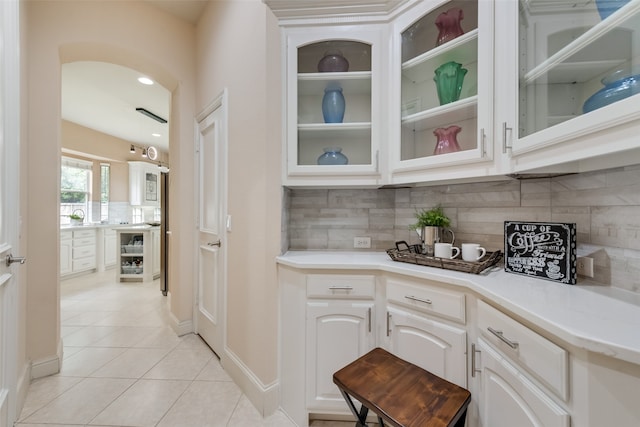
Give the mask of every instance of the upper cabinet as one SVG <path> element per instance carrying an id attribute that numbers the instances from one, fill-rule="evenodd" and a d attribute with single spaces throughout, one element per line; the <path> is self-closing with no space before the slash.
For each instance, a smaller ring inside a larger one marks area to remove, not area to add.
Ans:
<path id="1" fill-rule="evenodd" d="M 493 111 L 492 107 L 493 79 L 493 1 L 468 1 L 420 2 L 395 19 L 393 24 L 392 77 L 389 87 L 391 128 L 388 149 L 391 162 L 391 180 L 396 183 L 475 176 L 493 160 Z"/>
<path id="2" fill-rule="evenodd" d="M 513 171 L 562 165 L 566 171 L 580 171 L 582 165 L 592 169 L 594 161 L 604 164 L 606 158 L 618 163 L 637 163 L 638 133 L 640 129 L 640 41 L 640 0 L 553 1 L 533 0 L 522 0 L 518 2 L 503 2 L 496 9 L 496 44 L 496 80 L 502 83 L 496 87 L 497 126 L 501 134 L 502 150 L 511 155 Z"/>
<path id="3" fill-rule="evenodd" d="M 131 161 L 129 164 L 129 192 L 130 204 L 134 206 L 160 207 L 160 173 L 157 166 L 148 162 Z"/>
<path id="4" fill-rule="evenodd" d="M 410 0 L 367 2 L 340 0 L 340 6 L 331 7 L 321 0 L 305 2 L 305 8 L 296 8 L 291 0 L 265 0 L 281 18 L 286 91 L 284 185 L 379 186 L 490 178 L 522 173 L 570 173 L 640 163 L 640 4 L 640 0 Z"/>
<path id="5" fill-rule="evenodd" d="M 286 115 L 286 165 L 284 180 L 285 184 L 366 185 L 380 184 L 379 153 L 382 130 L 381 115 L 381 60 L 382 52 L 381 45 L 382 29 L 375 25 L 361 26 L 339 26 L 290 29 L 286 31 L 286 82 L 287 92 Z"/>

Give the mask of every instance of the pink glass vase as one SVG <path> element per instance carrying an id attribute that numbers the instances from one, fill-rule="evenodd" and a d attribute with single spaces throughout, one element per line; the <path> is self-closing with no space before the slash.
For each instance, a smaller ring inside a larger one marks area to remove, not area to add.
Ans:
<path id="1" fill-rule="evenodd" d="M 437 141 L 436 146 L 434 151 L 434 155 L 444 154 L 449 153 L 456 152 L 461 150 L 457 140 L 457 135 L 461 130 L 461 126 L 453 125 L 446 128 L 439 128 L 435 129 L 433 133 L 437 137 Z"/>
<path id="2" fill-rule="evenodd" d="M 462 9 L 454 7 L 449 9 L 445 12 L 441 13 L 436 19 L 435 23 L 439 31 L 436 46 L 439 46 L 462 35 L 464 33 L 459 22 L 464 18 Z"/>

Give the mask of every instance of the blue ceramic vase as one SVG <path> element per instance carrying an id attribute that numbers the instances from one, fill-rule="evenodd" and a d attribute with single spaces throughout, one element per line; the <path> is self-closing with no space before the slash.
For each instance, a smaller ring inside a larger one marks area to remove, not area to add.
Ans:
<path id="1" fill-rule="evenodd" d="M 583 105 L 583 113 L 587 113 L 602 107 L 621 100 L 636 94 L 640 93 L 640 74 L 632 75 L 629 71 L 619 70 L 600 80 L 604 87 L 589 97 Z"/>
<path id="2" fill-rule="evenodd" d="M 324 153 L 317 160 L 317 165 L 344 165 L 348 164 L 348 159 L 345 155 L 341 153 L 342 149 L 339 147 L 328 147 L 323 149 Z"/>
<path id="3" fill-rule="evenodd" d="M 326 88 L 322 101 L 322 111 L 325 123 L 342 123 L 343 121 L 345 110 L 345 99 L 342 92 L 342 88 L 336 87 Z"/>

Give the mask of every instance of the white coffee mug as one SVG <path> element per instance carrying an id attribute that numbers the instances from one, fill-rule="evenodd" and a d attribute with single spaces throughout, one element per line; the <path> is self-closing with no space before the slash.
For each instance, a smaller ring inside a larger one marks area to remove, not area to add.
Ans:
<path id="1" fill-rule="evenodd" d="M 454 246 L 450 243 L 435 243 L 434 248 L 434 256 L 440 258 L 445 258 L 449 259 L 456 258 L 460 253 L 460 249 Z"/>
<path id="2" fill-rule="evenodd" d="M 461 253 L 462 251 L 462 259 L 465 261 L 477 261 L 485 256 L 486 252 L 485 248 L 481 247 L 478 243 L 463 243 Z"/>

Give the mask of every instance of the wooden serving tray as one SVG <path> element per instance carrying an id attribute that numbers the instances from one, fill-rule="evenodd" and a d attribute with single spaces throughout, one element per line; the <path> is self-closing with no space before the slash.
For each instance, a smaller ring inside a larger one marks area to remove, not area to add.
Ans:
<path id="1" fill-rule="evenodd" d="M 386 250 L 387 253 L 393 261 L 402 262 L 438 268 L 458 271 L 475 274 L 479 274 L 486 269 L 498 263 L 502 259 L 503 251 L 487 252 L 481 260 L 473 262 L 456 259 L 439 258 L 422 254 L 418 252 L 421 245 L 413 245 L 409 246 L 406 242 L 396 242 L 396 248 Z M 402 247 L 406 247 L 406 249 L 399 249 Z"/>

